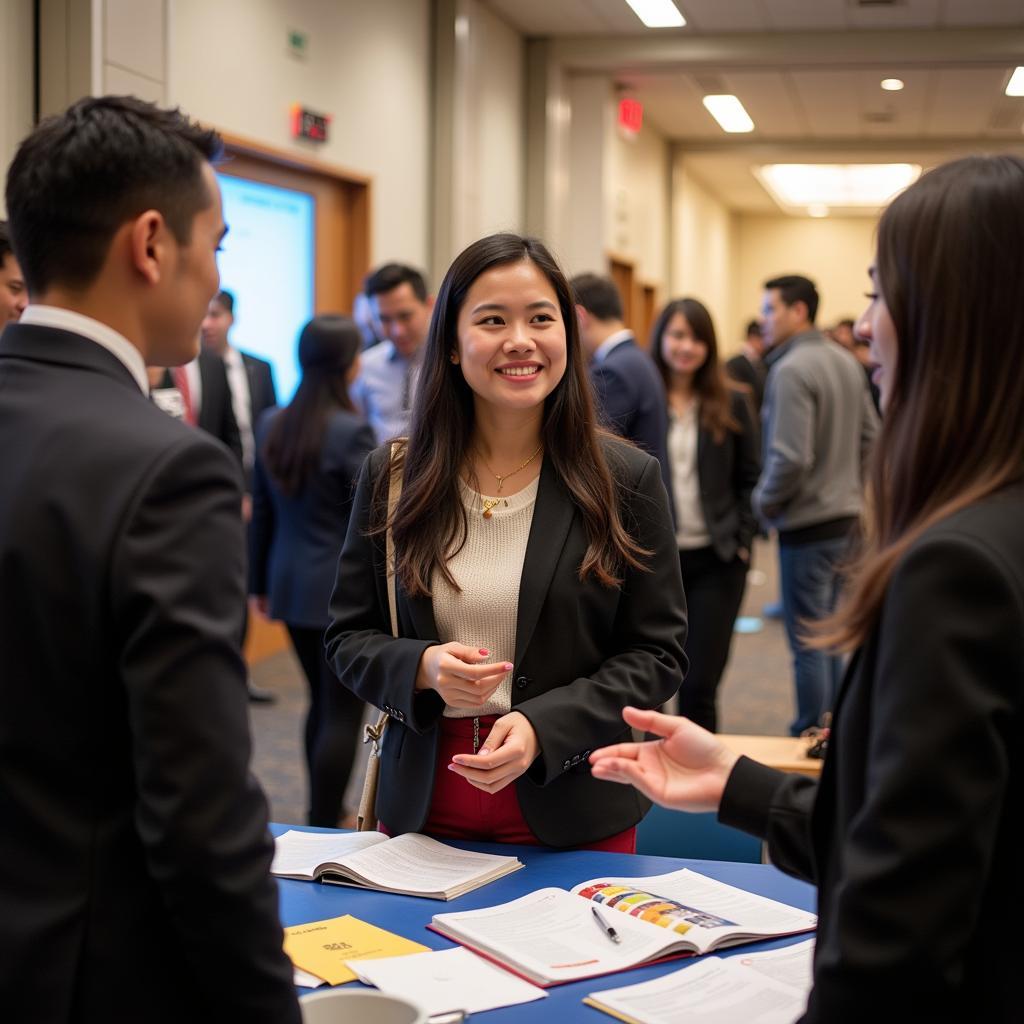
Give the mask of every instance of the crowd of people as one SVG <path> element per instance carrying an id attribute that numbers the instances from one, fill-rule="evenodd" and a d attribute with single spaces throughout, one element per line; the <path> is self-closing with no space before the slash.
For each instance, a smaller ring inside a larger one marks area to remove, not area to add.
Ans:
<path id="1" fill-rule="evenodd" d="M 0 497 L 0 818 L 0 1004 L 18 1020 L 129 1020 L 144 998 L 154 1022 L 203 1011 L 226 1019 L 299 1020 L 271 879 L 266 800 L 249 770 L 246 669 L 240 654 L 250 594 L 262 612 L 285 623 L 310 691 L 305 738 L 311 824 L 338 825 L 365 702 L 388 713 L 376 810 L 384 832 L 629 852 L 651 800 L 680 810 L 709 811 L 767 841 L 774 864 L 819 886 L 820 920 L 808 1020 L 1013 1018 L 1016 940 L 1005 911 L 1019 888 L 1010 836 L 1022 802 L 1019 744 L 1024 676 L 1024 393 L 1012 359 L 1024 336 L 1017 282 L 1024 267 L 1024 160 L 972 157 L 935 169 L 895 200 L 881 219 L 868 311 L 830 339 L 817 329 L 818 290 L 806 276 L 771 277 L 742 352 L 725 363 L 709 310 L 692 296 L 669 301 L 646 340 L 633 337 L 612 281 L 590 273 L 568 279 L 542 241 L 504 232 L 475 241 L 453 260 L 433 298 L 418 270 L 388 263 L 366 277 L 362 319 L 320 314 L 298 336 L 301 382 L 287 406 L 277 407 L 269 366 L 230 344 L 235 298 L 220 288 L 215 255 L 225 230 L 215 172 L 221 140 L 182 114 L 123 97 L 83 99 L 24 140 L 7 174 L 8 223 L 0 238 L 0 434 L 6 478 Z M 794 734 L 833 715 L 822 782 L 781 774 L 733 754 L 715 737 L 717 695 L 757 533 L 777 532 L 782 601 L 796 684 Z M 871 380 L 853 350 L 868 348 Z M 658 711 L 678 699 L 679 718 Z"/>

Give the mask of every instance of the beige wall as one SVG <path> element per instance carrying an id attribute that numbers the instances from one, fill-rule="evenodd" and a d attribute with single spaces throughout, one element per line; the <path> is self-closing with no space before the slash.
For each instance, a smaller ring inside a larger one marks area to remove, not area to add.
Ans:
<path id="1" fill-rule="evenodd" d="M 329 3 L 322 0 L 216 0 L 171 0 L 168 97 L 198 119 L 271 146 L 317 157 L 373 177 L 373 261 L 395 258 L 425 267 L 428 262 L 428 189 L 431 146 L 431 70 L 429 0 L 376 0 L 372 3 Z M 294 102 L 333 116 L 327 145 L 303 144 L 289 138 L 289 109 Z M 308 34 L 308 53 L 300 60 L 286 48 L 289 28 Z"/>
<path id="2" fill-rule="evenodd" d="M 739 343 L 733 339 L 734 297 L 736 293 L 739 240 L 736 217 L 686 166 L 685 157 L 677 156 L 673 166 L 672 197 L 671 294 L 665 298 L 693 297 L 704 303 L 714 319 L 721 349 L 728 352 Z"/>
<path id="3" fill-rule="evenodd" d="M 617 127 L 617 97 L 612 97 L 608 120 L 611 126 L 605 205 L 607 248 L 635 263 L 637 281 L 656 284 L 660 300 L 666 298 L 669 266 L 668 246 L 670 215 L 670 146 L 663 136 L 646 124 L 636 137 L 625 137 Z"/>
<path id="4" fill-rule="evenodd" d="M 856 318 L 867 304 L 864 294 L 870 284 L 865 271 L 873 258 L 876 218 L 799 218 L 780 216 L 744 216 L 739 218 L 739 245 L 732 325 L 734 335 L 738 337 L 747 319 L 756 314 L 760 306 L 763 282 L 768 278 L 787 273 L 800 273 L 815 280 L 821 299 L 817 322 L 823 328 L 844 317 Z"/>
<path id="5" fill-rule="evenodd" d="M 5 215 L 2 183 L 6 178 L 6 169 L 15 152 L 20 141 L 31 129 L 33 112 L 33 91 L 32 0 L 1 0 L 0 5 L 0 170 L 0 216 Z"/>

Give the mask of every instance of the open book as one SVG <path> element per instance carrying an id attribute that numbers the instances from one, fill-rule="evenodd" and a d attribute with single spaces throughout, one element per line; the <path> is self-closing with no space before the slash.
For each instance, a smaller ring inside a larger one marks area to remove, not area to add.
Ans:
<path id="1" fill-rule="evenodd" d="M 629 1024 L 715 1024 L 791 1024 L 805 1011 L 811 983 L 813 939 L 793 946 L 726 959 L 712 957 L 664 976 L 634 985 L 592 993 L 583 1002 Z"/>
<path id="2" fill-rule="evenodd" d="M 378 832 L 328 833 L 310 833 L 291 830 L 276 839 L 271 873 L 280 877 L 360 887 L 379 891 L 444 900 L 453 899 L 523 867 L 516 857 L 471 852 L 452 847 L 422 835 L 410 833 L 389 838 Z"/>
<path id="3" fill-rule="evenodd" d="M 505 904 L 480 910 L 433 915 L 431 928 L 543 987 L 619 971 L 671 957 L 700 954 L 745 942 L 814 930 L 816 916 L 685 869 L 662 875 L 637 878 L 598 878 L 579 884 L 570 891 L 548 887 Z M 612 940 L 605 926 L 612 926 L 619 941 Z"/>

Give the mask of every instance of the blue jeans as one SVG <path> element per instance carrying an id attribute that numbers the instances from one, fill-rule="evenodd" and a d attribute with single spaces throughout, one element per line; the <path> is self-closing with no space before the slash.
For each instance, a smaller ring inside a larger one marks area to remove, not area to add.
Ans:
<path id="1" fill-rule="evenodd" d="M 832 708 L 842 673 L 842 658 L 803 646 L 801 639 L 802 623 L 823 619 L 834 610 L 840 582 L 836 566 L 848 549 L 848 541 L 844 538 L 801 544 L 780 545 L 779 552 L 783 616 L 788 641 L 793 657 L 797 715 L 790 727 L 791 734 L 795 736 L 810 727 L 820 725 L 823 714 Z"/>

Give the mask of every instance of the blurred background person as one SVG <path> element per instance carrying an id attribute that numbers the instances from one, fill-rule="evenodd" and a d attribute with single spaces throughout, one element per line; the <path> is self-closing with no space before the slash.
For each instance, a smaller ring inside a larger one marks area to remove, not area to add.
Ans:
<path id="1" fill-rule="evenodd" d="M 610 278 L 586 272 L 571 278 L 570 285 L 574 294 L 581 343 L 589 364 L 589 374 L 595 397 L 596 411 L 603 426 L 626 438 L 658 459 L 666 489 L 672 499 L 665 442 L 667 426 L 663 389 L 647 355 L 638 346 L 632 331 L 624 324 L 622 300 L 616 285 Z"/>
<path id="2" fill-rule="evenodd" d="M 19 264 L 14 254 L 6 222 L 0 219 L 0 332 L 7 322 L 18 320 L 28 304 L 28 294 Z"/>
<path id="3" fill-rule="evenodd" d="M 352 398 L 372 428 L 378 443 L 408 434 L 410 417 L 433 305 L 433 297 L 428 294 L 425 278 L 418 270 L 404 264 L 390 263 L 378 268 L 366 278 L 365 291 L 369 299 L 377 334 L 383 341 L 365 350 L 359 373 L 352 386 Z"/>
<path id="4" fill-rule="evenodd" d="M 728 381 L 719 364 L 715 327 L 705 305 L 690 297 L 668 303 L 652 328 L 651 352 L 664 384 L 668 410 L 667 449 L 676 516 L 676 535 L 688 612 L 688 636 L 685 648 L 690 665 L 679 693 L 679 712 L 713 732 L 717 728 L 716 693 L 729 656 L 735 620 L 741 605 L 757 522 L 751 507 L 751 494 L 760 474 L 760 439 L 749 393 Z"/>
<path id="5" fill-rule="evenodd" d="M 251 589 L 263 614 L 284 622 L 310 690 L 304 737 L 309 783 L 308 824 L 335 828 L 342 819 L 342 801 L 354 755 L 364 704 L 337 680 L 325 657 L 323 634 L 328 622 L 328 605 L 351 508 L 353 483 L 374 441 L 372 430 L 356 412 L 348 390 L 358 371 L 362 337 L 350 317 L 320 314 L 303 327 L 297 347 L 302 378 L 292 400 L 286 408 L 267 410 L 257 423 L 251 543 Z"/>
<path id="6" fill-rule="evenodd" d="M 855 359 L 839 345 L 828 341 L 815 326 L 820 295 L 812 281 L 796 274 L 771 279 L 765 283 L 762 318 L 769 370 L 762 416 L 764 432 L 763 470 L 751 500 L 763 524 L 777 530 L 783 615 L 789 647 L 793 656 L 796 714 L 789 728 L 793 736 L 821 724 L 824 714 L 832 709 L 842 668 L 841 659 L 803 642 L 803 625 L 826 618 L 834 610 L 840 582 L 839 566 L 856 534 L 863 503 L 864 466 L 877 433 L 878 419 L 864 384 L 863 373 Z"/>
<path id="7" fill-rule="evenodd" d="M 747 324 L 744 343 L 742 351 L 725 362 L 725 372 L 733 380 L 750 388 L 755 412 L 759 416 L 763 400 L 765 384 L 768 371 L 763 359 L 765 349 L 760 322 L 753 320 Z"/>

